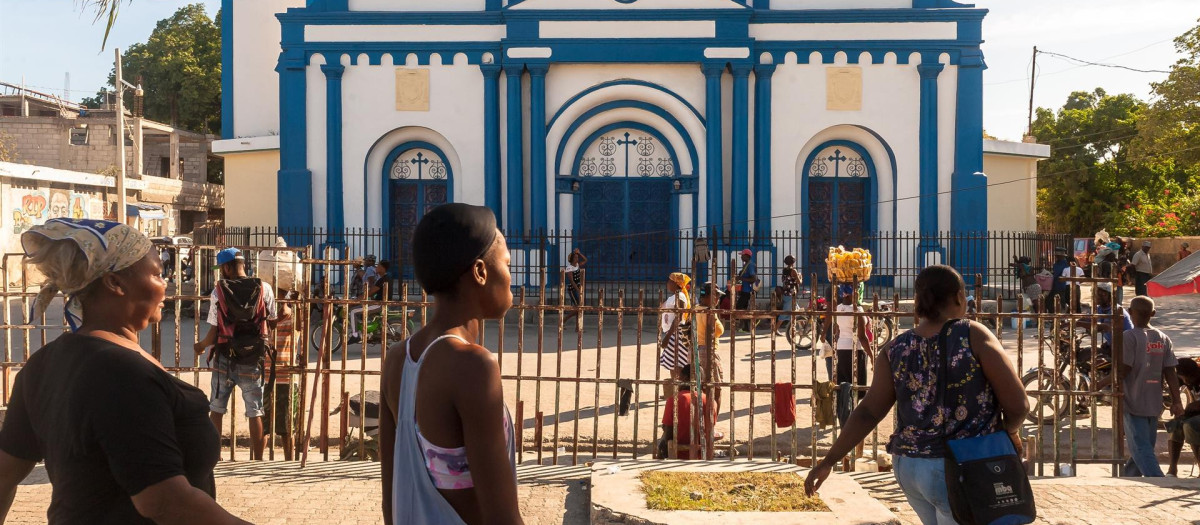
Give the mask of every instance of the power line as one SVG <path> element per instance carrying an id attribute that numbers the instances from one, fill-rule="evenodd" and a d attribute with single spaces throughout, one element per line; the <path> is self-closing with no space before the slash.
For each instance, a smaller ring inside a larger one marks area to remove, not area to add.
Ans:
<path id="1" fill-rule="evenodd" d="M 1093 66 L 1110 68 L 1127 70 L 1132 72 L 1145 73 L 1168 74 L 1171 71 L 1163 70 L 1147 70 L 1134 68 L 1122 65 L 1093 62 L 1068 56 L 1063 54 L 1041 50 L 1038 50 L 1039 54 L 1050 56 L 1082 64 L 1085 66 Z"/>
<path id="2" fill-rule="evenodd" d="M 882 204 L 896 203 L 930 197 L 938 197 L 951 194 L 1031 181 L 1044 177 L 1056 177 L 1085 172 L 1092 168 L 1089 167 L 1042 174 L 1000 182 L 943 191 L 931 194 L 923 194 L 878 201 L 874 203 L 863 203 L 875 206 Z M 587 242 L 624 239 L 657 234 L 671 234 L 715 226 L 736 226 L 740 224 L 749 225 L 755 221 L 751 219 L 737 222 L 730 221 L 717 224 L 698 226 L 691 228 L 666 229 L 627 234 L 603 236 L 579 239 L 575 242 Z M 1191 151 L 1200 150 L 1200 146 L 1194 146 L 1189 148 L 1146 155 L 1141 157 L 1119 161 L 1113 161 L 1106 164 L 1117 165 L 1128 164 L 1158 157 Z M 806 212 L 797 212 L 779 215 L 772 215 L 770 219 L 783 219 L 803 216 Z"/>

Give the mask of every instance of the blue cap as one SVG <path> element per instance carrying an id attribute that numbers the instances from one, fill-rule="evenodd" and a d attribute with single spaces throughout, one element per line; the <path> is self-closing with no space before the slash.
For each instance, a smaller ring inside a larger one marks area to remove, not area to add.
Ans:
<path id="1" fill-rule="evenodd" d="M 842 295 L 850 295 L 854 293 L 854 286 L 847 284 L 840 284 L 838 287 L 839 293 Z"/>
<path id="2" fill-rule="evenodd" d="M 216 259 L 217 268 L 226 264 L 239 260 L 244 261 L 244 258 L 241 253 L 237 248 L 227 248 L 218 252 Z"/>

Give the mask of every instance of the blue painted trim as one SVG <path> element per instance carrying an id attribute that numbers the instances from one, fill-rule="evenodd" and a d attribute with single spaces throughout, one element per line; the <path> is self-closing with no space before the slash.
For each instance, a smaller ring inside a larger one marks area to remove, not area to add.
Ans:
<path id="1" fill-rule="evenodd" d="M 675 92 L 661 85 L 654 83 L 640 80 L 628 79 L 619 79 L 594 85 L 584 90 L 567 100 L 559 109 L 551 119 L 548 124 L 548 128 L 552 129 L 561 115 L 576 102 L 585 96 L 596 91 L 610 87 L 621 85 L 630 85 L 648 87 L 666 93 L 684 104 L 700 121 L 703 124 L 705 120 L 698 110 L 684 98 Z"/>
<path id="2" fill-rule="evenodd" d="M 749 96 L 749 74 L 752 67 L 744 63 L 732 67 L 734 80 L 733 91 L 732 132 L 732 151 L 731 226 L 729 230 L 740 237 L 750 230 L 749 217 Z"/>
<path id="3" fill-rule="evenodd" d="M 481 25 L 496 25 L 504 23 L 504 18 L 500 13 L 487 11 L 426 11 L 422 12 L 400 11 L 354 11 L 330 12 L 299 8 L 290 8 L 279 16 L 282 20 L 309 25 Z"/>
<path id="4" fill-rule="evenodd" d="M 383 228 L 386 231 L 391 229 L 391 217 L 390 186 L 393 182 L 390 176 L 390 170 L 397 157 L 408 151 L 415 149 L 426 149 L 436 154 L 446 168 L 447 198 L 448 202 L 454 202 L 454 173 L 448 158 L 442 150 L 433 144 L 423 141 L 410 141 L 401 144 L 392 149 L 387 156 L 382 168 L 381 181 L 381 204 Z M 409 180 L 399 180 L 395 183 L 417 183 L 418 178 Z M 434 180 L 432 179 L 419 179 L 423 180 Z"/>
<path id="5" fill-rule="evenodd" d="M 857 143 L 845 140 L 833 140 L 822 143 L 812 150 L 806 159 L 799 178 L 800 182 L 802 215 L 802 255 L 797 256 L 798 264 L 807 271 L 818 262 L 806 260 L 810 253 L 811 226 L 808 190 L 809 174 L 812 163 L 818 154 L 830 147 L 842 147 L 849 148 L 859 155 L 864 161 L 868 167 L 867 186 L 868 201 L 865 206 L 867 216 L 864 222 L 865 232 L 874 232 L 877 228 L 877 214 L 878 190 L 877 173 L 874 161 L 866 149 Z"/>
<path id="6" fill-rule="evenodd" d="M 548 69 L 545 65 L 527 65 L 531 77 L 530 138 L 531 142 L 530 147 L 531 162 L 530 185 L 531 198 L 530 223 L 532 231 L 539 232 L 545 231 L 548 226 L 546 155 L 547 130 L 546 125 L 546 91 L 545 82 Z"/>
<path id="7" fill-rule="evenodd" d="M 831 9 L 789 10 L 772 9 L 768 11 L 756 10 L 749 23 L 848 23 L 871 22 L 952 22 L 966 20 L 981 20 L 988 14 L 988 9 L 966 9 L 936 10 L 897 8 L 854 8 L 850 9 Z"/>
<path id="8" fill-rule="evenodd" d="M 326 78 L 326 225 L 328 233 L 327 243 L 336 246 L 344 246 L 342 235 L 345 229 L 344 211 L 343 154 L 343 139 L 342 78 L 345 68 L 339 64 L 327 64 L 320 67 Z"/>
<path id="9" fill-rule="evenodd" d="M 725 67 L 725 63 L 705 63 L 702 68 L 706 78 L 706 207 L 706 225 L 710 229 L 708 237 L 712 239 L 722 238 L 724 231 L 724 217 L 723 208 L 724 196 L 723 171 L 722 86 L 721 82 Z"/>
<path id="10" fill-rule="evenodd" d="M 521 79 L 524 68 L 522 64 L 504 66 L 507 85 L 507 134 L 506 138 L 507 150 L 507 219 L 504 223 L 509 235 L 525 231 L 524 210 L 523 118 L 522 84 Z"/>
<path id="11" fill-rule="evenodd" d="M 677 153 L 675 149 L 660 132 L 652 127 L 642 123 L 631 121 L 624 121 L 606 125 L 588 136 L 581 144 L 583 144 L 576 153 L 571 166 L 572 177 L 579 177 L 578 168 L 589 146 L 604 134 L 621 129 L 634 129 L 651 135 L 657 139 L 668 152 L 671 158 L 674 172 L 678 175 L 672 178 L 682 178 L 691 176 L 680 172 Z"/>
<path id="12" fill-rule="evenodd" d="M 938 77 L 944 69 L 943 65 L 937 62 L 938 58 L 936 54 L 924 54 L 922 58 L 923 63 L 917 67 L 920 78 L 919 160 L 919 188 L 920 196 L 919 221 L 922 240 L 918 249 L 919 258 L 923 261 L 926 254 L 938 249 L 937 235 L 939 211 L 939 131 L 938 127 L 939 103 Z"/>
<path id="13" fill-rule="evenodd" d="M 772 185 L 771 141 L 772 131 L 772 76 L 776 69 L 775 64 L 760 64 L 755 67 L 756 90 L 755 97 L 755 155 L 754 166 L 755 192 L 754 227 L 755 237 L 759 244 L 769 242 L 772 226 L 772 205 L 771 201 Z"/>
<path id="14" fill-rule="evenodd" d="M 480 66 L 484 84 L 484 141 L 485 147 L 484 158 L 485 205 L 492 210 L 503 230 L 502 180 L 501 173 L 500 138 L 499 92 L 499 77 L 502 67 L 493 63 Z"/>
<path id="15" fill-rule="evenodd" d="M 671 114 L 663 108 L 646 102 L 629 100 L 615 100 L 597 106 L 580 115 L 566 130 L 556 152 L 555 162 L 556 174 L 561 173 L 562 161 L 569 138 L 585 123 L 594 117 L 605 112 L 623 108 L 634 108 L 653 113 L 667 121 L 684 140 L 694 172 L 680 175 L 692 175 L 698 168 L 698 152 L 692 140 L 685 127 Z M 676 165 L 676 172 L 680 173 Z"/>
<path id="16" fill-rule="evenodd" d="M 505 21 L 524 20 L 545 21 L 627 21 L 640 20 L 663 21 L 732 20 L 740 20 L 748 22 L 754 10 L 740 6 L 731 6 L 731 8 L 699 9 L 577 9 L 515 10 L 511 8 L 521 2 L 512 2 L 504 12 Z"/>
<path id="17" fill-rule="evenodd" d="M 304 50 L 307 60 L 316 55 L 323 55 L 329 63 L 339 63 L 343 55 L 348 57 L 352 65 L 358 65 L 360 55 L 367 55 L 369 65 L 381 65 L 383 54 L 391 54 L 395 65 L 403 65 L 409 53 L 417 55 L 419 65 L 430 65 L 432 54 L 440 54 L 443 64 L 449 64 L 455 55 L 461 53 L 467 56 L 467 63 L 473 65 L 483 65 L 483 55 L 491 53 L 494 61 L 499 61 L 502 54 L 501 46 L 493 42 L 467 42 L 457 43 L 462 47 L 455 47 L 454 43 L 435 42 L 431 43 L 395 42 L 372 42 L 362 43 L 322 42 L 318 43 L 297 44 L 296 48 Z"/>
<path id="18" fill-rule="evenodd" d="M 233 0 L 222 0 L 221 9 L 221 36 L 222 40 L 221 61 L 221 87 L 222 91 L 221 122 L 221 136 L 225 139 L 231 139 L 236 137 L 234 102 L 234 13 Z"/>

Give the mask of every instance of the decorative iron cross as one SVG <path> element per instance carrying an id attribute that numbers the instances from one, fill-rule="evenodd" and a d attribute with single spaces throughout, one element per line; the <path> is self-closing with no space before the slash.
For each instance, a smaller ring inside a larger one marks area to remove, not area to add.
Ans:
<path id="1" fill-rule="evenodd" d="M 828 157 L 828 161 L 832 162 L 835 166 L 835 178 L 839 177 L 840 169 L 840 163 L 848 160 L 848 158 L 841 154 L 840 149 L 835 149 L 833 156 Z"/>
<path id="2" fill-rule="evenodd" d="M 418 167 L 418 179 L 423 179 L 422 173 L 424 165 L 429 163 L 431 161 L 424 158 L 422 153 L 418 151 L 416 158 L 412 159 L 410 162 Z"/>
<path id="3" fill-rule="evenodd" d="M 626 132 L 624 135 L 625 139 L 616 141 L 618 145 L 625 145 L 625 173 L 628 177 L 629 169 L 629 150 L 630 146 L 635 146 L 640 142 L 632 139 L 630 133 Z"/>

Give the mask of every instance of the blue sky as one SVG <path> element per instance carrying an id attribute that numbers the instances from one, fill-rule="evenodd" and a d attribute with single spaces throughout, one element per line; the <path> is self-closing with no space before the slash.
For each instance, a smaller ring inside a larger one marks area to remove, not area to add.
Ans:
<path id="1" fill-rule="evenodd" d="M 1030 54 L 1033 46 L 1090 61 L 1116 63 L 1142 69 L 1166 69 L 1179 58 L 1170 40 L 1197 24 L 1200 14 L 1200 0 L 1041 0 L 976 0 L 978 6 L 992 9 L 984 28 L 989 69 L 985 77 L 985 126 L 991 134 L 1008 139 L 1019 139 L 1027 122 Z M 65 73 L 71 72 L 71 100 L 93 95 L 106 78 L 112 66 L 112 46 L 124 47 L 146 39 L 156 23 L 187 3 L 180 0 L 136 0 L 124 6 L 106 51 L 100 52 L 103 24 L 92 24 L 92 15 L 81 13 L 76 0 L 0 0 L 0 80 L 19 84 L 23 75 L 27 85 L 40 90 L 62 93 Z M 1040 73 L 1035 101 L 1038 106 L 1059 108 L 1071 91 L 1103 87 L 1111 93 L 1129 92 L 1146 99 L 1150 94 L 1149 82 L 1162 80 L 1165 76 L 1094 67 L 1083 67 L 1044 55 L 1039 60 Z M 215 15 L 220 4 L 219 0 L 205 0 L 210 15 Z"/>

